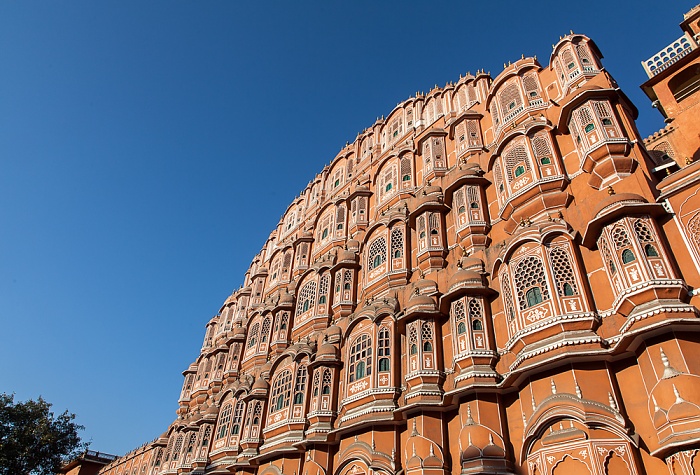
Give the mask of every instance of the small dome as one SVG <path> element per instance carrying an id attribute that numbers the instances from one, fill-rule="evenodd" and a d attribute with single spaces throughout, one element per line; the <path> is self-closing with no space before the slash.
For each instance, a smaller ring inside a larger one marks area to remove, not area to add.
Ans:
<path id="1" fill-rule="evenodd" d="M 429 307 L 430 309 L 434 309 L 435 304 L 433 299 L 426 295 L 414 292 L 408 300 L 407 305 L 408 308 L 414 308 Z"/>
<path id="2" fill-rule="evenodd" d="M 327 337 L 329 342 L 339 342 L 342 337 L 342 329 L 333 322 L 326 330 L 325 333 Z"/>
<path id="3" fill-rule="evenodd" d="M 648 201 L 643 197 L 637 194 L 631 193 L 620 193 L 618 194 L 612 194 L 602 199 L 595 208 L 592 215 L 595 217 L 599 217 L 604 210 L 609 207 L 617 203 L 627 202 L 642 203 L 648 203 Z"/>
<path id="4" fill-rule="evenodd" d="M 339 351 L 337 347 L 325 340 L 320 346 L 316 354 L 316 357 L 326 359 L 330 358 L 333 359 L 337 359 L 339 356 Z"/>
<path id="5" fill-rule="evenodd" d="M 482 275 L 472 270 L 467 270 L 462 268 L 452 275 L 449 281 L 449 289 L 464 286 L 483 286 Z"/>
<path id="6" fill-rule="evenodd" d="M 267 391 L 269 388 L 269 383 L 261 376 L 260 375 L 253 385 L 251 389 L 253 391 Z"/>
<path id="7" fill-rule="evenodd" d="M 280 294 L 279 306 L 280 305 L 285 306 L 292 305 L 294 301 L 294 297 L 290 293 L 288 289 L 284 288 Z"/>
<path id="8" fill-rule="evenodd" d="M 442 194 L 443 191 L 441 187 L 436 185 L 428 185 L 423 190 L 426 195 L 441 194 Z"/>
<path id="9" fill-rule="evenodd" d="M 473 419 L 471 415 L 471 411 L 468 410 L 468 415 L 466 423 L 462 429 L 459 436 L 459 441 L 461 449 L 461 456 L 462 460 L 468 460 L 481 457 L 505 457 L 505 450 L 495 442 L 501 440 L 499 436 L 491 429 L 481 424 L 477 424 Z"/>

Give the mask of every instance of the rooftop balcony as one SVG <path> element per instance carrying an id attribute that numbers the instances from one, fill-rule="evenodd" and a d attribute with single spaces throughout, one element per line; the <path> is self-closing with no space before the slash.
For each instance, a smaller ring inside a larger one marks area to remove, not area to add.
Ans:
<path id="1" fill-rule="evenodd" d="M 641 63 L 647 73 L 649 78 L 651 78 L 663 71 L 689 53 L 698 48 L 698 40 L 686 32 L 684 35 L 654 55 L 646 61 Z"/>

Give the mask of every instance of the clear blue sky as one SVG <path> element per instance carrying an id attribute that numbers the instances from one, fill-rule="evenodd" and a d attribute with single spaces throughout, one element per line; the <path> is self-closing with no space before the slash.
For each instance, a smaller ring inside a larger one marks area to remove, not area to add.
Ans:
<path id="1" fill-rule="evenodd" d="M 2 1 L 0 8 L 0 391 L 15 392 L 18 399 L 45 397 L 57 409 L 75 412 L 95 450 L 121 454 L 162 433 L 174 418 L 184 369 L 197 357 L 206 323 L 234 288 L 238 287 L 250 262 L 290 202 L 348 140 L 413 93 L 459 79 L 459 74 L 482 68 L 498 75 L 504 62 L 535 54 L 547 65 L 552 44 L 571 29 L 591 36 L 603 51 L 605 65 L 640 110 L 639 128 L 645 136 L 662 127 L 662 120 L 638 87 L 646 78 L 639 63 L 678 37 L 681 17 L 696 1 L 588 1 L 575 10 L 561 2 L 455 2 L 438 9 L 433 2 L 141 1 Z"/>

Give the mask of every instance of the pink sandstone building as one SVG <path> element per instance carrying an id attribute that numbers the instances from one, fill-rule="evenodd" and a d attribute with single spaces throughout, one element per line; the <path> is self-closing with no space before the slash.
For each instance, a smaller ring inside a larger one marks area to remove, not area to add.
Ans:
<path id="1" fill-rule="evenodd" d="M 667 127 L 643 141 L 635 127 L 636 109 L 601 63 L 602 53 L 588 36 L 571 33 L 554 45 L 548 65 L 524 56 L 494 77 L 482 71 L 405 101 L 346 145 L 291 204 L 246 273 L 244 286 L 229 296 L 208 324 L 200 355 L 185 371 L 176 419 L 159 438 L 104 466 L 100 475 L 238 474 L 251 475 L 670 474 L 700 474 L 700 358 L 700 261 L 700 5 L 684 15 L 682 37 L 642 64 L 650 77 L 642 87 L 666 119 Z"/>

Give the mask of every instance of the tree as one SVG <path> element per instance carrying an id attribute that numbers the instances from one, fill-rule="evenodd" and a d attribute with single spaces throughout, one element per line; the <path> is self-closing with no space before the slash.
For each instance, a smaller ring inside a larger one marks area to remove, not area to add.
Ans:
<path id="1" fill-rule="evenodd" d="M 50 410 L 52 405 L 39 396 L 38 401 L 14 402 L 14 396 L 3 393 L 0 396 L 0 475 L 52 475 L 59 469 L 63 461 L 74 458 L 87 448 L 87 444 L 82 442 L 77 432 L 85 428 L 73 422 L 75 415 L 66 411 L 56 417 Z"/>

